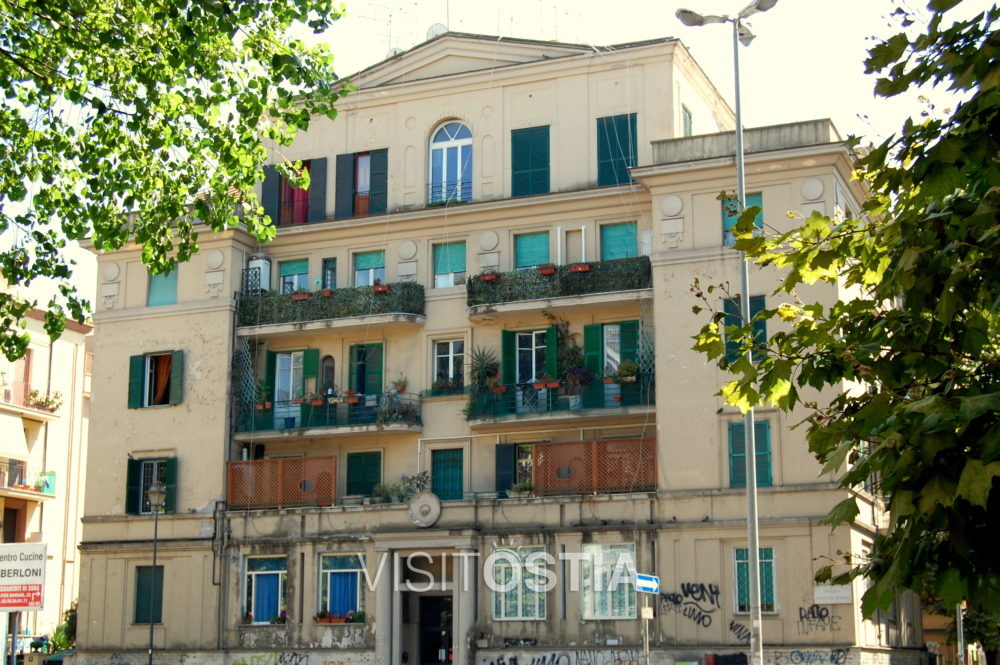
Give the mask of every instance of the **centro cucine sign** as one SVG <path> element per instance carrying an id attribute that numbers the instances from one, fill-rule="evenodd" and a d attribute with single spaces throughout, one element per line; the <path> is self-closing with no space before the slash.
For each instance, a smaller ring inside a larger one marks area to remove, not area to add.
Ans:
<path id="1" fill-rule="evenodd" d="M 41 543 L 0 544 L 0 611 L 18 611 L 39 610 L 43 608 L 43 592 L 45 580 L 46 556 L 46 545 Z"/>

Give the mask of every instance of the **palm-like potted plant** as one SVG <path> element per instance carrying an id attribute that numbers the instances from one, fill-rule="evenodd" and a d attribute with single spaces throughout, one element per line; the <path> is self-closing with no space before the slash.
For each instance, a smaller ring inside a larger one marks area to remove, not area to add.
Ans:
<path id="1" fill-rule="evenodd" d="M 522 498 L 530 496 L 533 488 L 531 482 L 526 480 L 522 480 L 512 486 L 510 490 L 508 490 L 508 496 L 511 498 Z"/>
<path id="2" fill-rule="evenodd" d="M 627 359 L 620 362 L 615 375 L 617 383 L 634 383 L 639 370 L 639 365 L 633 360 Z"/>
<path id="3" fill-rule="evenodd" d="M 396 392 L 401 393 L 405 391 L 407 387 L 408 382 L 405 376 L 401 376 L 400 378 L 393 381 L 393 387 Z"/>

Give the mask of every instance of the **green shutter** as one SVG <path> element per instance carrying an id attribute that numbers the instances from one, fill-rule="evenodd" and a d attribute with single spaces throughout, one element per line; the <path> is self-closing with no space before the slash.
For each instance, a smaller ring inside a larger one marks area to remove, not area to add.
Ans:
<path id="1" fill-rule="evenodd" d="M 738 203 L 732 199 L 726 199 L 722 201 L 722 211 L 724 238 L 723 244 L 727 246 L 732 245 L 735 239 L 732 235 L 732 229 L 738 221 L 741 211 L 731 212 L 732 207 L 739 208 Z M 760 193 L 745 194 L 746 204 L 745 208 L 758 207 L 760 210 L 754 219 L 754 225 L 756 229 L 762 229 L 763 223 L 762 194 Z"/>
<path id="2" fill-rule="evenodd" d="M 764 420 L 762 421 L 755 421 L 755 438 L 756 460 L 757 485 L 761 487 L 768 487 L 773 484 L 772 475 L 770 431 L 770 421 Z"/>
<path id="3" fill-rule="evenodd" d="M 456 243 L 439 244 L 433 246 L 434 275 L 462 272 L 466 271 L 466 242 L 454 242 Z"/>
<path id="4" fill-rule="evenodd" d="M 385 214 L 387 210 L 387 178 L 388 174 L 387 149 L 370 151 L 370 189 L 369 214 Z"/>
<path id="5" fill-rule="evenodd" d="M 766 346 L 767 340 L 766 319 L 753 320 L 755 316 L 764 309 L 765 303 L 765 296 L 751 296 L 750 301 L 750 312 L 752 323 L 753 334 L 755 345 Z M 755 363 L 763 358 L 764 352 L 755 348 L 752 353 L 752 359 Z"/>
<path id="6" fill-rule="evenodd" d="M 549 126 L 544 126 L 511 131 L 512 178 L 511 195 L 515 197 L 528 195 L 548 193 L 550 187 L 549 180 Z"/>
<path id="7" fill-rule="evenodd" d="M 270 219 L 270 225 L 277 226 L 279 222 L 280 192 L 281 179 L 274 165 L 268 165 L 264 167 L 264 177 L 262 185 L 261 202 L 264 211 L 264 215 Z"/>
<path id="8" fill-rule="evenodd" d="M 127 478 L 125 504 L 125 512 L 128 514 L 139 514 L 140 510 L 141 482 L 141 463 L 138 459 L 127 458 Z"/>
<path id="9" fill-rule="evenodd" d="M 346 493 L 350 495 L 362 495 L 369 496 L 373 494 L 374 487 L 381 482 L 381 452 L 348 453 L 347 458 L 347 484 Z"/>
<path id="10" fill-rule="evenodd" d="M 431 490 L 442 500 L 461 500 L 464 495 L 463 468 L 463 450 L 459 449 L 431 450 L 432 473 Z"/>
<path id="11" fill-rule="evenodd" d="M 725 315 L 723 320 L 723 324 L 725 328 L 742 325 L 742 319 L 740 311 L 739 302 L 737 299 L 727 299 L 723 302 Z M 726 357 L 729 363 L 736 362 L 740 355 L 739 350 L 739 346 L 724 329 L 725 349 Z"/>
<path id="12" fill-rule="evenodd" d="M 179 350 L 171 352 L 171 364 L 169 404 L 180 404 L 183 400 L 184 374 L 184 351 Z"/>
<path id="13" fill-rule="evenodd" d="M 498 493 L 507 491 L 515 484 L 516 476 L 517 444 L 497 444 L 495 447 L 495 489 Z"/>
<path id="14" fill-rule="evenodd" d="M 349 352 L 349 380 L 348 385 L 350 389 L 359 390 L 357 369 L 362 354 L 363 345 L 351 345 Z"/>
<path id="15" fill-rule="evenodd" d="M 623 115 L 597 118 L 598 170 L 598 186 L 628 184 L 631 179 L 627 168 L 637 165 L 636 113 Z"/>
<path id="16" fill-rule="evenodd" d="M 164 459 L 166 494 L 164 505 L 164 513 L 174 513 L 178 510 L 176 509 L 177 487 L 177 465 L 178 461 L 176 457 Z"/>
<path id="17" fill-rule="evenodd" d="M 369 344 L 365 345 L 366 374 L 365 379 L 365 390 L 367 394 L 377 394 L 382 392 L 383 362 L 383 347 L 380 342 L 379 344 Z"/>
<path id="18" fill-rule="evenodd" d="M 175 266 L 173 270 L 167 274 L 149 274 L 149 279 L 147 297 L 147 306 L 151 307 L 155 306 L 172 305 L 177 303 L 177 292 L 179 267 Z"/>
<path id="19" fill-rule="evenodd" d="M 621 360 L 638 361 L 639 327 L 639 321 L 628 321 L 619 323 L 620 329 L 620 338 Z"/>
<path id="20" fill-rule="evenodd" d="M 601 377 L 603 366 L 603 324 L 598 324 L 584 325 L 584 363 L 592 375 L 592 382 L 584 388 L 583 401 L 584 408 L 601 408 L 604 404 L 604 385 Z"/>
<path id="21" fill-rule="evenodd" d="M 508 330 L 501 330 L 501 381 L 505 384 L 514 384 L 517 378 L 516 373 L 516 335 L 514 331 Z"/>
<path id="22" fill-rule="evenodd" d="M 308 259 L 303 259 L 301 260 L 289 261 L 281 262 L 279 265 L 279 273 L 280 277 L 303 274 L 308 274 Z"/>
<path id="23" fill-rule="evenodd" d="M 338 154 L 335 161 L 335 205 L 334 218 L 339 219 L 354 217 L 354 186 L 355 176 L 354 172 L 355 158 L 354 154 Z"/>
<path id="24" fill-rule="evenodd" d="M 515 268 L 520 269 L 541 265 L 549 262 L 549 232 L 541 232 L 540 233 L 522 234 L 515 236 Z"/>
<path id="25" fill-rule="evenodd" d="M 308 195 L 308 205 L 307 218 L 309 222 L 320 222 L 326 220 L 327 166 L 327 158 L 317 158 L 309 161 L 310 184 Z"/>
<path id="26" fill-rule="evenodd" d="M 745 426 L 742 422 L 730 422 L 728 426 L 729 442 L 729 474 L 730 480 L 729 487 L 734 488 L 742 488 L 746 486 Z"/>
<path id="27" fill-rule="evenodd" d="M 276 353 L 272 351 L 265 351 L 265 365 L 263 381 L 267 399 L 264 401 L 273 401 L 275 397 L 276 363 Z"/>
<path id="28" fill-rule="evenodd" d="M 319 349 L 306 349 L 303 353 L 303 393 L 305 393 L 306 386 L 308 386 L 310 378 L 314 379 L 313 386 L 313 392 L 319 392 Z"/>
<path id="29" fill-rule="evenodd" d="M 558 337 L 557 326 L 553 325 L 546 329 L 546 365 L 544 373 L 553 378 L 558 377 L 558 369 L 557 365 L 558 351 Z"/>
<path id="30" fill-rule="evenodd" d="M 637 222 L 627 222 L 616 224 L 607 224 L 600 227 L 601 260 L 607 260 L 636 257 L 638 252 Z"/>
<path id="31" fill-rule="evenodd" d="M 163 565 L 157 565 L 154 572 L 153 566 L 136 566 L 136 586 L 134 616 L 134 623 L 160 623 L 162 619 L 163 573 Z"/>
<path id="32" fill-rule="evenodd" d="M 355 270 L 363 270 L 375 268 L 384 268 L 385 264 L 384 255 L 384 251 L 379 251 L 358 253 L 354 255 Z"/>
<path id="33" fill-rule="evenodd" d="M 143 399 L 145 372 L 145 357 L 142 355 L 130 356 L 129 369 L 129 379 L 127 401 L 128 399 L 128 408 L 140 408 L 144 406 Z"/>

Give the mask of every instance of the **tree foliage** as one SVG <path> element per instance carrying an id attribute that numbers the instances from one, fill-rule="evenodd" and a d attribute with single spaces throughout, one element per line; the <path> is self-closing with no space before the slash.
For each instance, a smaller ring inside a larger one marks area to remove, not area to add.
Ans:
<path id="1" fill-rule="evenodd" d="M 253 190 L 266 156 L 264 140 L 287 146 L 297 131 L 307 128 L 311 115 L 334 117 L 334 103 L 348 88 L 335 75 L 326 47 L 309 47 L 286 36 L 291 25 L 302 22 L 319 33 L 340 16 L 332 0 L 43 0 L 0 0 L 0 87 L 5 97 L 0 114 L 0 230 L 14 233 L 14 247 L 0 254 L 0 270 L 10 284 L 27 285 L 39 277 L 55 278 L 63 298 L 49 302 L 45 328 L 54 338 L 63 330 L 66 308 L 74 318 L 83 319 L 89 304 L 77 297 L 70 281 L 72 267 L 60 253 L 67 240 L 89 238 L 98 250 L 115 250 L 133 241 L 142 247 L 142 260 L 155 272 L 167 271 L 196 252 L 199 224 L 216 231 L 242 222 L 262 241 L 271 234 Z M 15 328 L 35 303 L 0 292 L 0 348 L 11 360 L 24 352 L 28 336 Z M 300 186 L 309 183 L 291 164 L 287 172 Z"/>
<path id="2" fill-rule="evenodd" d="M 760 313 L 761 318 L 778 320 L 760 362 L 738 361 L 728 366 L 720 333 L 724 315 L 718 312 L 696 338 L 696 347 L 737 375 L 722 391 L 729 403 L 743 407 L 768 403 L 786 410 L 806 408 L 809 446 L 827 470 L 842 470 L 841 486 L 853 489 L 874 476 L 887 503 L 891 526 L 875 537 L 871 556 L 834 578 L 842 582 L 863 574 L 873 582 L 862 603 L 865 614 L 889 605 L 897 588 L 908 588 L 939 598 L 950 607 L 963 598 L 981 610 L 1000 611 L 1000 564 L 993 539 L 1000 530 L 1000 364 L 998 309 L 1000 302 L 1000 163 L 1000 37 L 996 30 L 1000 12 L 996 7 L 965 20 L 946 13 L 960 1 L 934 0 L 928 6 L 931 18 L 924 34 L 909 35 L 910 19 L 901 9 L 902 31 L 871 49 L 865 67 L 876 76 L 875 94 L 889 97 L 920 85 L 945 86 L 963 99 L 952 111 L 929 111 L 860 158 L 858 172 L 871 191 L 866 220 L 831 218 L 815 213 L 789 233 L 753 237 L 754 207 L 740 214 L 737 245 L 755 263 L 780 269 L 784 278 L 777 292 L 786 302 Z M 804 301 L 796 287 L 823 282 L 841 296 L 834 304 Z M 827 519 L 832 524 L 851 522 L 859 512 L 852 497 L 833 509 Z M 830 404 L 805 403 L 800 388 L 831 389 L 836 395 Z M 739 340 L 744 351 L 754 343 L 751 326 L 729 326 L 726 337 Z M 829 566 L 819 576 L 830 578 Z"/>

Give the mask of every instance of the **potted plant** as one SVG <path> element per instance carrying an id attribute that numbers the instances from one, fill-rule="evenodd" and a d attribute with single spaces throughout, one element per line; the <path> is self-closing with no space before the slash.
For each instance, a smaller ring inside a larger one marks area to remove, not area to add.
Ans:
<path id="1" fill-rule="evenodd" d="M 275 624 L 283 624 L 287 623 L 287 610 L 281 609 L 278 615 L 271 616 L 268 623 Z"/>
<path id="2" fill-rule="evenodd" d="M 329 618 L 329 623 L 347 623 L 348 619 L 344 615 L 338 614 L 332 614 Z"/>
<path id="3" fill-rule="evenodd" d="M 294 301 L 301 301 L 308 300 L 310 296 L 309 292 L 303 289 L 298 289 L 291 293 L 291 299 Z"/>
<path id="4" fill-rule="evenodd" d="M 499 376 L 493 376 L 488 379 L 487 384 L 491 392 L 499 394 L 507 392 L 507 386 L 501 383 Z"/>
<path id="5" fill-rule="evenodd" d="M 314 615 L 315 623 L 331 623 L 332 616 L 330 614 L 326 609 L 322 609 Z"/>
<path id="6" fill-rule="evenodd" d="M 399 498 L 403 501 L 407 501 L 414 495 L 422 491 L 429 489 L 431 485 L 430 471 L 423 471 L 411 476 L 403 475 L 401 479 L 400 488 L 401 493 Z"/>
<path id="7" fill-rule="evenodd" d="M 325 396 L 322 394 L 314 392 L 311 392 L 307 394 L 307 399 L 310 405 L 315 406 L 321 406 L 326 403 Z"/>
<path id="8" fill-rule="evenodd" d="M 407 387 L 408 383 L 405 376 L 401 376 L 400 378 L 393 381 L 393 386 L 396 392 L 401 393 L 405 391 Z"/>
<path id="9" fill-rule="evenodd" d="M 559 388 L 560 384 L 560 380 L 553 379 L 550 377 L 543 377 L 543 379 L 546 379 L 546 387 L 550 389 L 554 389 Z"/>
<path id="10" fill-rule="evenodd" d="M 55 391 L 50 394 L 42 394 L 38 389 L 32 389 L 25 399 L 26 405 L 39 409 L 53 412 L 61 406 L 62 402 L 62 393 L 59 391 Z"/>
<path id="11" fill-rule="evenodd" d="M 557 270 L 556 266 L 551 263 L 545 263 L 540 265 L 538 269 L 540 274 L 544 276 L 550 276 L 555 274 Z"/>
<path id="12" fill-rule="evenodd" d="M 253 617 L 252 612 L 246 611 L 241 619 L 241 624 L 246 625 L 253 623 Z"/>
<path id="13" fill-rule="evenodd" d="M 511 498 L 522 498 L 529 497 L 533 488 L 530 481 L 522 480 L 512 486 L 510 490 L 508 490 L 508 496 Z"/>
<path id="14" fill-rule="evenodd" d="M 346 389 L 342 391 L 342 395 L 345 403 L 352 404 L 356 404 L 360 401 L 356 390 L 352 389 Z"/>
<path id="15" fill-rule="evenodd" d="M 348 613 L 350 618 L 350 623 L 364 623 L 366 617 L 364 611 L 357 611 L 352 613 L 350 612 Z"/>
<path id="16" fill-rule="evenodd" d="M 273 405 L 269 400 L 269 396 L 267 388 L 262 381 L 258 381 L 255 385 L 255 409 L 260 410 L 270 409 Z"/>
<path id="17" fill-rule="evenodd" d="M 586 272 L 590 271 L 591 267 L 589 263 L 578 263 L 571 266 L 571 271 L 577 273 Z"/>
<path id="18" fill-rule="evenodd" d="M 389 285 L 381 283 L 381 279 L 376 277 L 373 281 L 373 291 L 376 293 L 384 293 L 389 291 Z"/>
<path id="19" fill-rule="evenodd" d="M 634 383 L 639 370 L 639 366 L 634 360 L 626 359 L 619 364 L 616 374 L 616 379 L 618 383 Z"/>
<path id="20" fill-rule="evenodd" d="M 494 270 L 487 270 L 479 275 L 479 280 L 483 282 L 490 282 L 495 281 L 498 277 L 498 273 Z"/>
<path id="21" fill-rule="evenodd" d="M 568 385 L 572 387 L 589 385 L 593 380 L 593 374 L 585 365 L 578 365 L 568 368 L 566 378 Z"/>

